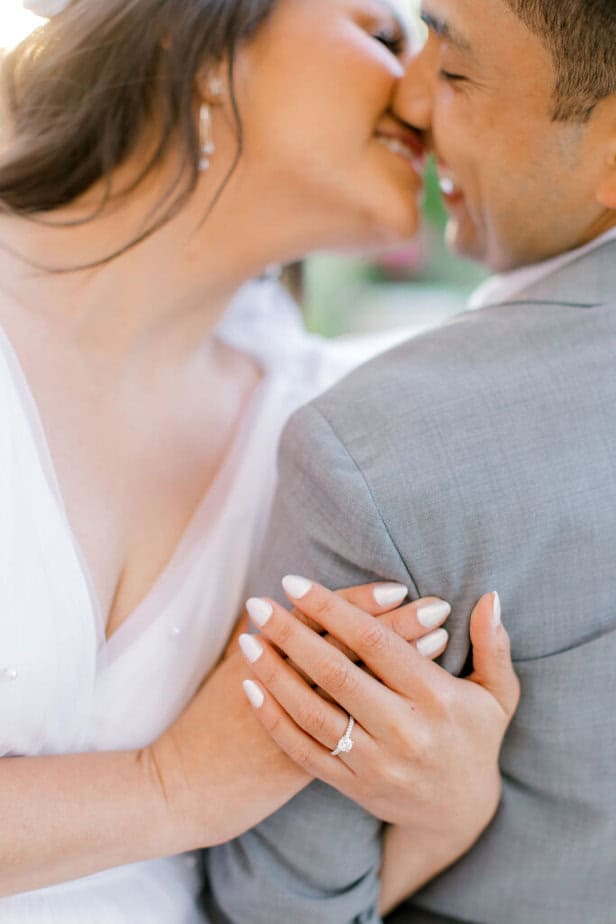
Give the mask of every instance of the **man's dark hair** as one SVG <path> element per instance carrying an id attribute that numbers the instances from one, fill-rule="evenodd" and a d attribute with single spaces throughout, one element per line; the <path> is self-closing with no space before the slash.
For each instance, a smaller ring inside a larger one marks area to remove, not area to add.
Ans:
<path id="1" fill-rule="evenodd" d="M 587 121 L 600 101 L 616 92 L 616 0 L 505 0 L 528 28 L 539 36 L 553 56 L 556 72 L 554 121 Z"/>

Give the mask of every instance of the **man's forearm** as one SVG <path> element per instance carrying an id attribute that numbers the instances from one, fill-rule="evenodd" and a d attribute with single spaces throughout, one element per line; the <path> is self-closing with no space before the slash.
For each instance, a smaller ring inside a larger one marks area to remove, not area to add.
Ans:
<path id="1" fill-rule="evenodd" d="M 388 826 L 385 830 L 383 841 L 383 859 L 381 873 L 380 913 L 384 917 L 402 902 L 420 889 L 428 882 L 453 863 L 469 849 L 471 845 L 457 845 L 439 838 L 430 843 L 423 832 L 420 836 L 411 829 L 394 826 Z"/>

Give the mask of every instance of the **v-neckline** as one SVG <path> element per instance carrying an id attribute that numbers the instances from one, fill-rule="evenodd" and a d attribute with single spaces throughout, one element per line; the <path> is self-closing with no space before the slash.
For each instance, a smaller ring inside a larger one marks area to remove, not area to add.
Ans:
<path id="1" fill-rule="evenodd" d="M 105 637 L 106 662 L 111 663 L 123 654 L 153 621 L 154 614 L 160 614 L 173 597 L 180 582 L 189 572 L 198 549 L 216 525 L 218 512 L 227 501 L 236 484 L 237 461 L 241 464 L 246 443 L 250 438 L 253 423 L 264 400 L 269 379 L 264 369 L 263 376 L 252 393 L 241 419 L 214 479 L 208 487 L 192 513 L 171 555 L 146 593 L 109 638 Z"/>
<path id="2" fill-rule="evenodd" d="M 195 546 L 194 540 L 197 533 L 203 535 L 202 521 L 213 521 L 213 514 L 219 502 L 224 500 L 232 483 L 231 475 L 251 430 L 251 425 L 264 398 L 270 374 L 255 353 L 250 355 L 259 363 L 261 377 L 247 402 L 238 425 L 216 475 L 192 513 L 173 551 L 151 586 L 108 639 L 107 634 L 107 622 L 89 563 L 70 520 L 49 442 L 39 408 L 16 350 L 4 328 L 0 324 L 0 337 L 9 369 L 16 387 L 37 453 L 42 473 L 57 504 L 75 555 L 77 565 L 86 584 L 92 608 L 100 667 L 112 662 L 139 636 L 148 623 L 145 617 L 159 597 L 161 607 L 177 584 L 173 578 L 190 568 L 190 548 Z"/>
<path id="3" fill-rule="evenodd" d="M 9 370 L 12 376 L 35 447 L 43 476 L 47 482 L 50 492 L 57 504 L 59 512 L 65 524 L 68 537 L 74 552 L 78 568 L 86 584 L 92 608 L 92 612 L 96 629 L 96 638 L 98 650 L 105 642 L 105 625 L 99 598 L 89 565 L 69 518 L 39 408 L 18 355 L 4 327 L 0 324 L 0 338 Z"/>

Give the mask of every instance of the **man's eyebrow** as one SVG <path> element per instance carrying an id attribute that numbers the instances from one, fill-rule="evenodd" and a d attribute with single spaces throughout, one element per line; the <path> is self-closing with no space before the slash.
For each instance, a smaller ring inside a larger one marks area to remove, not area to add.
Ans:
<path id="1" fill-rule="evenodd" d="M 471 46 L 468 40 L 445 20 L 422 9 L 420 16 L 425 25 L 439 37 L 444 39 L 459 51 L 466 53 L 471 53 Z"/>

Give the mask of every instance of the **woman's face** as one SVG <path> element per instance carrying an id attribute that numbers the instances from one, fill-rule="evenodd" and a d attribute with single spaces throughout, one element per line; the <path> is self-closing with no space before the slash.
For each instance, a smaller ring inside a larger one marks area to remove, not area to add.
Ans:
<path id="1" fill-rule="evenodd" d="M 253 40 L 238 55 L 236 66 L 236 92 L 244 130 L 243 155 L 234 182 L 246 203 L 252 198 L 260 203 L 264 234 L 269 223 L 280 223 L 293 256 L 321 248 L 355 247 L 403 240 L 417 232 L 423 146 L 419 135 L 409 130 L 400 120 L 411 118 L 396 101 L 396 94 L 410 51 L 404 0 L 281 0 Z"/>

